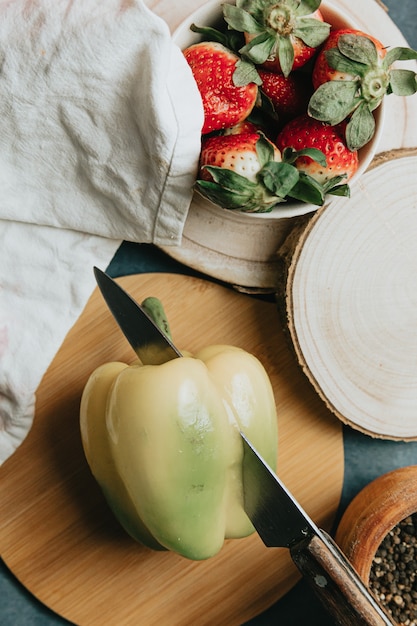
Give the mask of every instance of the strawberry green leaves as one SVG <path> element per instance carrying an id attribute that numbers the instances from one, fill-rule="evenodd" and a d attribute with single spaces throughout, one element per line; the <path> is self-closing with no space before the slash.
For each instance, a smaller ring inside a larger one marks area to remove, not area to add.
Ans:
<path id="1" fill-rule="evenodd" d="M 306 172 L 299 171 L 299 178 L 295 185 L 287 194 L 293 199 L 321 206 L 324 202 L 327 195 L 350 196 L 350 189 L 347 183 L 340 184 L 346 179 L 346 175 L 335 176 L 330 178 L 325 183 L 320 183 Z M 283 161 L 290 164 L 295 164 L 298 158 L 307 156 L 324 168 L 327 168 L 327 160 L 324 153 L 320 150 L 315 148 L 305 148 L 298 150 L 289 147 L 284 149 L 283 154 Z"/>
<path id="2" fill-rule="evenodd" d="M 352 33 L 353 34 L 346 34 L 340 37 L 338 43 L 338 48 L 340 52 L 345 58 L 363 65 L 377 66 L 379 57 L 375 43 L 369 38 L 357 35 Z"/>
<path id="3" fill-rule="evenodd" d="M 309 115 L 318 120 L 334 125 L 338 124 L 344 120 L 360 103 L 361 99 L 357 94 L 359 85 L 357 81 L 329 81 L 318 88 L 310 99 L 308 110 Z"/>
<path id="4" fill-rule="evenodd" d="M 230 170 L 226 170 L 217 166 L 206 166 L 207 171 L 211 174 L 213 181 L 199 180 L 196 181 L 196 189 L 205 197 L 214 203 L 226 209 L 235 210 L 240 210 L 246 212 L 257 212 L 264 201 L 257 184 Z M 274 199 L 271 207 L 267 206 L 262 211 L 272 210 L 272 207 L 276 203 Z"/>
<path id="5" fill-rule="evenodd" d="M 239 52 L 255 64 L 261 65 L 270 57 L 274 54 L 277 46 L 280 42 L 278 41 L 267 33 L 261 33 L 250 41 L 250 43 L 242 47 Z"/>
<path id="6" fill-rule="evenodd" d="M 417 91 L 417 74 L 410 70 L 391 68 L 390 71 L 390 81 L 389 88 L 393 94 L 401 96 L 407 96 L 415 94 Z M 401 47 L 397 47 L 388 51 L 384 61 L 386 66 L 390 68 L 392 64 L 398 61 L 405 61 L 417 59 L 417 51 L 410 49 Z"/>
<path id="7" fill-rule="evenodd" d="M 321 22 L 314 18 L 299 18 L 296 22 L 293 33 L 297 37 L 301 39 L 306 45 L 312 48 L 316 48 L 323 43 L 329 34 L 330 28 L 329 24 Z"/>
<path id="8" fill-rule="evenodd" d="M 323 43 L 330 33 L 330 25 L 325 23 L 321 20 L 311 16 L 318 8 L 321 0 L 286 0 L 265 2 L 257 1 L 237 0 L 236 5 L 224 4 L 223 9 L 224 18 L 230 29 L 245 34 L 246 45 L 239 49 L 240 54 L 256 65 L 261 65 L 274 58 L 278 59 L 281 71 L 287 77 L 293 68 L 296 55 L 295 47 L 298 39 L 305 47 L 314 49 Z"/>
<path id="9" fill-rule="evenodd" d="M 321 0 L 302 0 L 299 2 L 294 3 L 299 6 L 294 9 L 298 15 L 302 16 L 311 14 L 318 10 L 321 4 Z"/>
<path id="10" fill-rule="evenodd" d="M 392 93 L 403 96 L 411 95 L 417 92 L 416 74 L 412 71 L 392 68 L 392 64 L 396 61 L 417 59 L 417 51 L 406 48 L 394 48 L 386 54 L 381 45 L 365 35 L 353 32 L 341 34 L 337 39 L 336 46 L 328 49 L 317 59 L 316 64 L 327 64 L 329 69 L 327 81 L 319 85 L 310 100 L 308 112 L 311 117 L 334 126 L 345 119 L 349 119 L 346 129 L 346 142 L 351 151 L 357 150 L 370 141 L 375 131 L 375 121 L 372 113 L 381 103 L 385 95 Z M 317 74 L 326 74 L 323 68 L 314 68 Z"/>
<path id="11" fill-rule="evenodd" d="M 258 175 L 258 178 L 269 192 L 279 198 L 282 203 L 298 182 L 299 178 L 299 172 L 290 164 L 283 162 L 268 162 L 261 170 Z"/>
<path id="12" fill-rule="evenodd" d="M 417 78 L 416 73 L 410 70 L 399 69 L 397 70 L 392 70 L 391 73 L 390 84 L 389 86 L 392 93 L 396 95 L 405 96 L 409 96 L 415 94 L 417 91 Z"/>
<path id="13" fill-rule="evenodd" d="M 376 125 L 374 116 L 372 114 L 370 106 L 365 102 L 361 102 L 352 114 L 346 127 L 346 141 L 348 148 L 352 151 L 357 150 L 368 143 L 372 138 L 375 132 Z"/>
<path id="14" fill-rule="evenodd" d="M 199 26 L 193 23 L 190 27 L 190 30 L 195 33 L 202 34 L 204 41 L 213 41 L 221 44 L 232 51 L 237 52 L 243 44 L 244 42 L 242 34 L 232 30 L 221 30 L 208 26 Z"/>
<path id="15" fill-rule="evenodd" d="M 255 4 L 253 14 L 241 7 L 245 3 L 237 2 L 236 5 L 228 4 L 223 5 L 223 15 L 228 25 L 233 29 L 239 32 L 260 33 L 263 31 L 262 22 L 262 11 L 258 11 Z"/>
<path id="16" fill-rule="evenodd" d="M 256 68 L 252 63 L 245 60 L 241 58 L 236 64 L 236 67 L 232 77 L 233 84 L 238 87 L 242 87 L 253 83 L 259 86 L 263 83 Z"/>

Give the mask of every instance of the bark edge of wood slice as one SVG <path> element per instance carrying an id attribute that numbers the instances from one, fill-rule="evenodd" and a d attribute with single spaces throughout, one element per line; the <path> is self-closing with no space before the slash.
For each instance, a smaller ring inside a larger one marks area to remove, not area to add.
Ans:
<path id="1" fill-rule="evenodd" d="M 294 230 L 279 251 L 280 267 L 277 288 L 278 305 L 299 364 L 317 392 L 332 412 L 344 423 L 370 436 L 395 440 L 417 440 L 417 149 L 402 155 L 401 151 L 388 161 L 382 160 L 367 172 L 352 189 L 351 198 L 338 198 L 321 208 L 301 231 Z"/>

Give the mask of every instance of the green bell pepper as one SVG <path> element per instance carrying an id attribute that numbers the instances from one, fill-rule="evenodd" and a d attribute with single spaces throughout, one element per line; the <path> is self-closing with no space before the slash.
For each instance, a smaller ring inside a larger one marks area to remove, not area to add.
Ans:
<path id="1" fill-rule="evenodd" d="M 81 438 L 87 461 L 111 508 L 121 524 L 134 539 L 153 549 L 168 549 L 193 560 L 207 559 L 221 550 L 225 538 L 240 538 L 255 531 L 243 509 L 242 466 L 243 451 L 240 430 L 246 434 L 272 468 L 276 467 L 277 445 L 277 421 L 275 401 L 270 381 L 260 361 L 244 350 L 230 346 L 218 345 L 206 347 L 193 357 L 185 356 L 158 366 L 115 362 L 104 364 L 94 371 L 87 382 L 82 397 L 80 411 Z"/>

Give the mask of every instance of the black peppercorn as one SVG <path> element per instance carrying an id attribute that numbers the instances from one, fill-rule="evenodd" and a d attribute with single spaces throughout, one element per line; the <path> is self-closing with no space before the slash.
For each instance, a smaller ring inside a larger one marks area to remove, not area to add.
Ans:
<path id="1" fill-rule="evenodd" d="M 370 588 L 380 602 L 388 611 L 400 626 L 417 626 L 417 512 L 397 524 L 386 536 L 379 547 L 372 562 L 369 581 Z"/>

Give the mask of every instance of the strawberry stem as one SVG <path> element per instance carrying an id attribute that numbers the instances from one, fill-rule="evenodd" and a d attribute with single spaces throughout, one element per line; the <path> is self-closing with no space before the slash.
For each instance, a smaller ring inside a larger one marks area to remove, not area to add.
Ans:
<path id="1" fill-rule="evenodd" d="M 265 25 L 278 34 L 284 36 L 288 36 L 293 32 L 295 24 L 292 13 L 287 7 L 281 4 L 278 4 L 271 7 L 267 7 L 265 11 Z"/>
<path id="2" fill-rule="evenodd" d="M 389 84 L 389 73 L 379 68 L 375 69 L 371 68 L 364 74 L 362 81 L 362 95 L 365 100 L 374 105 L 372 108 L 376 108 L 380 103 L 387 92 Z"/>

